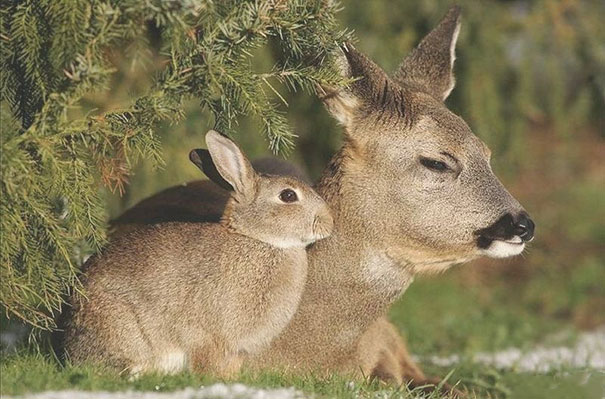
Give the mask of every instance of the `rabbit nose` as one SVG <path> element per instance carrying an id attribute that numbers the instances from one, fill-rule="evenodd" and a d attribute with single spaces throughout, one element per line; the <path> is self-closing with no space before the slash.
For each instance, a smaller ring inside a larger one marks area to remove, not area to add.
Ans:
<path id="1" fill-rule="evenodd" d="M 314 217 L 313 228 L 313 233 L 322 237 L 326 237 L 330 235 L 332 231 L 334 223 L 333 217 L 331 216 L 330 212 L 326 211 L 321 211 Z"/>

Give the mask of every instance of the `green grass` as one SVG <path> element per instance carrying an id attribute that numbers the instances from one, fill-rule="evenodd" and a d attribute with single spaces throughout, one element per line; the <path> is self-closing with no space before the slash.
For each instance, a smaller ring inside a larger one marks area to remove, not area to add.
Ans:
<path id="1" fill-rule="evenodd" d="M 493 351 L 512 346 L 519 347 L 530 346 L 550 332 L 570 327 L 564 322 L 543 316 L 513 302 L 504 293 L 505 288 L 495 287 L 492 292 L 486 295 L 484 290 L 473 287 L 467 287 L 466 292 L 462 293 L 459 281 L 443 278 L 429 280 L 425 279 L 415 282 L 401 300 L 391 310 L 391 319 L 401 331 L 405 332 L 410 346 L 416 354 L 447 355 L 453 353 L 471 354 L 477 351 Z"/>
<path id="2" fill-rule="evenodd" d="M 455 367 L 451 380 L 460 381 L 460 385 L 472 390 L 481 398 L 538 399 L 602 399 L 605 394 L 605 373 L 592 370 L 579 370 L 563 369 L 545 374 L 525 373 L 520 373 L 513 371 L 499 371 L 492 368 L 470 363 L 463 363 Z M 447 369 L 429 366 L 424 370 L 441 376 Z"/>
<path id="3" fill-rule="evenodd" d="M 146 375 L 133 381 L 114 371 L 94 366 L 60 366 L 51 358 L 45 355 L 20 353 L 3 358 L 0 368 L 2 395 L 20 395 L 32 392 L 69 389 L 115 391 L 131 390 L 164 392 L 177 390 L 187 387 L 199 387 L 222 381 L 211 377 L 187 373 L 170 376 L 156 375 Z M 471 397 L 483 398 L 546 399 L 566 399 L 570 398 L 601 399 L 605 393 L 605 374 L 587 370 L 562 370 L 544 375 L 524 373 L 516 373 L 512 371 L 503 372 L 470 363 L 462 363 L 452 370 L 431 366 L 426 367 L 426 371 L 436 375 L 445 375 L 452 372 L 448 382 L 459 382 L 459 386 L 472 391 Z M 309 376 L 302 377 L 279 374 L 264 374 L 260 375 L 241 375 L 237 381 L 253 386 L 267 388 L 292 387 L 320 398 L 410 398 L 419 396 L 419 392 L 411 392 L 404 387 L 389 387 L 379 383 L 357 382 L 352 383 L 349 379 L 339 376 L 324 378 Z M 441 397 L 435 394 L 425 396 L 431 399 Z"/>
<path id="4" fill-rule="evenodd" d="M 561 272 L 552 274 L 546 269 L 533 271 L 532 278 L 514 282 L 508 276 L 494 283 L 494 276 L 485 278 L 488 283 L 469 282 L 476 273 L 486 266 L 480 264 L 449 272 L 441 276 L 420 279 L 414 283 L 400 301 L 393 306 L 390 316 L 392 321 L 404 332 L 414 353 L 418 355 L 447 355 L 455 353 L 469 355 L 480 351 L 489 352 L 509 347 L 531 348 L 556 332 L 567 331 L 569 344 L 578 330 L 573 324 L 574 314 L 601 294 L 593 289 L 605 279 L 605 271 L 600 263 L 589 257 L 574 266 L 572 276 Z M 70 389 L 119 391 L 129 389 L 140 390 L 169 391 L 189 387 L 197 387 L 219 381 L 210 377 L 186 373 L 173 376 L 147 375 L 132 381 L 114 371 L 94 366 L 61 366 L 49 355 L 24 348 L 14 354 L 3 356 L 0 366 L 2 395 L 13 395 L 36 391 Z M 480 398 L 546 399 L 569 398 L 602 399 L 605 374 L 587 370 L 562 370 L 544 375 L 497 370 L 464 361 L 453 369 L 423 364 L 427 374 L 442 376 L 452 373 L 448 381 L 471 391 Z M 359 381 L 352 385 L 347 378 L 340 376 L 325 378 L 277 374 L 245 375 L 237 380 L 258 387 L 293 387 L 319 397 L 350 398 L 411 398 L 406 387 L 388 387 L 384 385 Z M 503 264 L 490 271 L 499 275 L 513 265 Z"/>
<path id="5" fill-rule="evenodd" d="M 147 391 L 172 391 L 188 387 L 199 387 L 223 381 L 212 377 L 189 373 L 168 376 L 155 374 L 145 375 L 132 381 L 126 376 L 121 375 L 115 371 L 96 366 L 60 366 L 53 358 L 40 354 L 19 353 L 3 358 L 0 368 L 2 379 L 2 395 L 20 395 L 30 392 L 71 389 L 114 391 L 134 390 Z M 341 398 L 372 397 L 379 392 L 388 392 L 390 398 L 410 398 L 410 391 L 405 387 L 387 387 L 383 384 L 375 382 L 353 382 L 349 379 L 337 375 L 326 378 L 310 376 L 296 376 L 272 373 L 257 375 L 243 374 L 236 380 L 248 385 L 265 388 L 294 387 L 304 392 L 312 393 L 318 397 Z M 438 395 L 428 395 L 428 399 Z"/>

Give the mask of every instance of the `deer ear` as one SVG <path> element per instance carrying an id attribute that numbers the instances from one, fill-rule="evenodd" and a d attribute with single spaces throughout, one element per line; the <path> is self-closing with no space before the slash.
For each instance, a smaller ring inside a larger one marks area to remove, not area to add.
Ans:
<path id="1" fill-rule="evenodd" d="M 221 176 L 216 167 L 208 150 L 204 149 L 195 149 L 190 151 L 189 157 L 192 162 L 212 181 L 224 189 L 229 191 L 233 191 L 233 187 Z"/>
<path id="2" fill-rule="evenodd" d="M 460 10 L 459 6 L 452 6 L 441 21 L 404 60 L 393 79 L 401 85 L 425 91 L 442 101 L 446 99 L 455 85 L 455 80 L 453 74 L 453 66 L 455 58 L 455 47 L 460 27 Z"/>
<path id="3" fill-rule="evenodd" d="M 195 151 L 195 155 L 200 158 L 201 168 L 208 177 L 222 187 L 226 186 L 233 189 L 237 196 L 248 199 L 253 198 L 256 192 L 257 182 L 258 177 L 252 166 L 246 157 L 236 144 L 228 138 L 215 131 L 211 130 L 206 135 L 206 141 L 208 148 L 208 153 Z M 209 154 L 210 161 L 203 161 Z M 197 160 L 191 160 L 199 166 Z"/>
<path id="4" fill-rule="evenodd" d="M 385 72 L 371 60 L 352 46 L 351 44 L 346 43 L 341 46 L 341 51 L 337 56 L 336 61 L 343 77 L 352 81 L 347 88 L 320 87 L 320 97 L 329 111 L 338 121 L 346 127 L 351 127 L 357 109 L 365 105 L 372 105 L 381 99 L 384 101 L 389 89 L 389 78 Z"/>

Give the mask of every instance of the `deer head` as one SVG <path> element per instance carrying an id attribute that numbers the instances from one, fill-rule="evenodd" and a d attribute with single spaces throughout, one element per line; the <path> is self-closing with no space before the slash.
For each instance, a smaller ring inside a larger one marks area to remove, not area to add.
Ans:
<path id="1" fill-rule="evenodd" d="M 338 191 L 327 195 L 334 204 L 339 196 L 347 198 L 336 205 L 341 214 L 336 217 L 356 224 L 363 224 L 364 234 L 374 247 L 380 246 L 389 257 L 397 262 L 414 266 L 416 272 L 431 272 L 443 270 L 449 265 L 470 260 L 478 256 L 505 257 L 521 254 L 527 242 L 533 238 L 534 224 L 522 207 L 502 185 L 490 168 L 490 150 L 471 130 L 464 120 L 449 110 L 444 103 L 454 86 L 453 68 L 455 56 L 455 46 L 460 26 L 460 10 L 454 6 L 433 31 L 429 33 L 402 63 L 396 73 L 390 76 L 371 60 L 349 44 L 343 46 L 339 62 L 343 75 L 354 80 L 347 89 L 332 90 L 324 87 L 323 100 L 328 109 L 345 128 L 345 143 L 334 169 L 339 169 Z M 333 177 L 327 176 L 320 185 L 329 186 Z"/>

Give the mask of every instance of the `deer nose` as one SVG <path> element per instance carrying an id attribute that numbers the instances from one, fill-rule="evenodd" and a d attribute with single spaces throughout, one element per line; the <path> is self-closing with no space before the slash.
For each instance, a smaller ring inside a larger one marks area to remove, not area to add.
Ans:
<path id="1" fill-rule="evenodd" d="M 524 242 L 530 242 L 534 237 L 535 224 L 530 218 L 528 214 L 523 212 L 519 215 L 518 219 L 514 225 L 515 234 L 519 236 Z"/>

